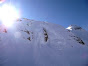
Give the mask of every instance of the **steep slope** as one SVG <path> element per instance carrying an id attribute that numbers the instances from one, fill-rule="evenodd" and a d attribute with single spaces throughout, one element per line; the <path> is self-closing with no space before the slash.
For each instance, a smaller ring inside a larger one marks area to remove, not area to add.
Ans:
<path id="1" fill-rule="evenodd" d="M 79 41 L 79 38 L 75 37 L 76 35 L 71 32 L 70 32 L 64 28 L 62 26 L 50 23 L 38 21 L 31 20 L 23 18 L 24 19 L 19 19 L 14 23 L 13 27 L 8 29 L 6 28 L 1 26 L 0 33 L 0 66 L 87 66 L 88 64 L 88 46 L 86 46 L 86 44 L 81 43 L 80 39 Z"/>
<path id="2" fill-rule="evenodd" d="M 87 31 L 79 26 L 75 25 L 70 25 L 67 29 L 71 31 L 73 33 L 78 37 L 82 39 L 83 42 L 84 40 L 84 44 L 85 42 L 88 46 L 88 31 Z"/>

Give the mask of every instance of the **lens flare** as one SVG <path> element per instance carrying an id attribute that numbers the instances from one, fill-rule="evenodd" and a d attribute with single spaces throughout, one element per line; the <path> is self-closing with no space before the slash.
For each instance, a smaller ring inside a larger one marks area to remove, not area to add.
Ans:
<path id="1" fill-rule="evenodd" d="M 16 20 L 20 17 L 19 13 L 16 8 L 11 5 L 7 4 L 5 4 L 1 7 L 0 8 L 0 19 L 2 23 L 3 24 L 8 27 L 12 26 L 15 20 Z"/>
<path id="2" fill-rule="evenodd" d="M 6 0 L 0 0 L 0 3 L 2 3 Z"/>

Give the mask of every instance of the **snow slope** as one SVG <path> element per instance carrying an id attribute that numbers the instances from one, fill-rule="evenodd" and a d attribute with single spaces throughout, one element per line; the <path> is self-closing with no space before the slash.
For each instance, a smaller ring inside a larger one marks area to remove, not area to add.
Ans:
<path id="1" fill-rule="evenodd" d="M 45 22 L 37 21 L 24 18 L 20 19 L 19 19 L 15 22 L 13 27 L 7 29 L 7 28 L 1 25 L 0 28 L 0 66 L 88 66 L 88 47 L 87 45 L 88 43 L 84 43 L 84 41 L 73 33 L 67 30 L 63 27 L 59 25 L 54 24 Z M 87 39 L 87 36 L 86 37 Z"/>
<path id="2" fill-rule="evenodd" d="M 75 25 L 70 25 L 67 29 L 71 31 L 73 33 L 80 38 L 88 45 L 88 31 L 87 31 L 79 26 Z"/>

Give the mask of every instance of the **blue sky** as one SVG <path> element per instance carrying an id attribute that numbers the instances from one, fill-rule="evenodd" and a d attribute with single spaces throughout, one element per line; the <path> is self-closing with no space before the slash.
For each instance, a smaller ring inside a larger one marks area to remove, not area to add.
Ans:
<path id="1" fill-rule="evenodd" d="M 69 26 L 71 24 L 75 24 L 81 26 L 86 26 L 88 23 L 88 0 L 11 0 L 11 2 L 12 2 L 16 5 L 20 7 L 22 15 L 22 17 L 23 17 L 36 20 L 43 21 L 47 21 L 52 23 L 59 24 L 65 27 Z"/>

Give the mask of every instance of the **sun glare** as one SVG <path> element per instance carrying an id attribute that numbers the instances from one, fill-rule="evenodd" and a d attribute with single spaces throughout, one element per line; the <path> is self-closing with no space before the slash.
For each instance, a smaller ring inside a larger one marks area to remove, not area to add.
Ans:
<path id="1" fill-rule="evenodd" d="M 0 3 L 2 3 L 6 0 L 0 0 Z"/>
<path id="2" fill-rule="evenodd" d="M 16 20 L 20 17 L 19 13 L 16 8 L 9 4 L 5 4 L 1 6 L 0 9 L 0 20 L 2 23 L 3 24 L 7 27 L 8 27 L 12 26 L 15 21 Z"/>

